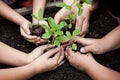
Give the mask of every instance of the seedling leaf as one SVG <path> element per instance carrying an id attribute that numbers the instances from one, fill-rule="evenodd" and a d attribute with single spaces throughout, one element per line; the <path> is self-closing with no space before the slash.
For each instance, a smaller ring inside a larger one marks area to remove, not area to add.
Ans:
<path id="1" fill-rule="evenodd" d="M 81 0 L 84 2 L 88 4 L 91 4 L 92 3 L 91 0 Z"/>
<path id="2" fill-rule="evenodd" d="M 66 35 L 70 40 L 72 37 L 72 36 L 70 32 L 68 31 L 66 31 Z"/>
<path id="3" fill-rule="evenodd" d="M 38 12 L 38 17 L 41 18 L 43 17 L 43 12 L 41 8 L 40 8 Z"/>
<path id="4" fill-rule="evenodd" d="M 36 15 L 32 14 L 31 15 L 32 17 L 38 20 L 39 20 L 39 19 Z"/>
<path id="5" fill-rule="evenodd" d="M 57 25 L 57 27 L 60 31 L 64 26 L 67 26 L 67 23 L 63 21 L 61 23 Z"/>
<path id="6" fill-rule="evenodd" d="M 77 44 L 73 43 L 72 45 L 72 49 L 75 50 L 77 50 Z"/>
<path id="7" fill-rule="evenodd" d="M 48 18 L 48 23 L 50 26 L 50 27 L 54 29 L 56 26 L 56 24 L 53 18 L 51 17 Z"/>
<path id="8" fill-rule="evenodd" d="M 72 34 L 72 36 L 76 36 L 80 34 L 80 29 L 75 29 Z"/>

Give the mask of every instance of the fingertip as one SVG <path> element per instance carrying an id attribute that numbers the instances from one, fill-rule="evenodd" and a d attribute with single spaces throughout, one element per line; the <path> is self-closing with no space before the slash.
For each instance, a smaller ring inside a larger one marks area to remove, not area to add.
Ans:
<path id="1" fill-rule="evenodd" d="M 82 53 L 86 53 L 85 49 L 83 48 L 81 48 L 80 51 Z"/>

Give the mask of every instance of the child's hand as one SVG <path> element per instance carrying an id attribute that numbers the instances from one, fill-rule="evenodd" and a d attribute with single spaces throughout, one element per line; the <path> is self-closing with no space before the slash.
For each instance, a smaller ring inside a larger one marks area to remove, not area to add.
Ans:
<path id="1" fill-rule="evenodd" d="M 20 30 L 21 34 L 27 41 L 32 42 L 35 44 L 38 44 L 40 39 L 40 37 L 36 36 L 34 36 L 30 35 L 29 24 L 31 22 L 27 21 L 25 21 L 21 24 L 20 25 Z"/>
<path id="2" fill-rule="evenodd" d="M 92 5 L 91 5 L 84 3 L 83 6 L 83 13 L 81 15 L 77 15 L 76 22 L 76 28 L 79 28 L 80 30 L 80 36 L 84 36 L 83 37 L 87 34 L 89 27 L 89 22 L 90 16 L 92 12 L 93 8 L 92 10 Z M 76 15 L 78 11 L 77 12 L 76 6 L 73 10 L 73 13 L 74 11 Z"/>
<path id="3" fill-rule="evenodd" d="M 106 52 L 111 50 L 110 46 L 111 48 L 110 44 L 111 45 L 107 40 L 103 38 L 99 39 L 95 39 L 85 38 L 79 37 L 75 37 L 74 40 L 83 45 L 85 46 L 81 48 L 80 51 L 80 52 L 84 53 L 91 52 L 95 54 L 102 54 Z"/>
<path id="4" fill-rule="evenodd" d="M 57 24 L 65 18 L 65 17 L 70 15 L 72 13 L 70 11 L 65 8 L 62 8 L 61 10 L 57 12 L 54 18 L 54 19 Z"/>
<path id="5" fill-rule="evenodd" d="M 82 71 L 86 71 L 91 65 L 92 67 L 92 63 L 93 65 L 95 61 L 96 62 L 90 53 L 84 54 L 79 53 L 81 52 L 76 52 L 72 51 L 71 47 L 67 47 L 66 50 L 65 55 L 67 59 L 70 63 L 71 65 L 77 69 Z"/>
<path id="6" fill-rule="evenodd" d="M 49 48 L 55 47 L 52 45 L 43 45 L 41 46 L 40 46 L 34 49 L 32 52 L 28 53 L 27 59 L 29 63 L 33 61 L 41 55 L 43 54 L 43 52 Z"/>
<path id="7" fill-rule="evenodd" d="M 53 49 L 52 49 L 47 52 L 46 52 L 41 55 L 40 56 L 40 57 L 36 59 L 36 60 L 31 63 L 31 65 L 35 71 L 37 73 L 41 73 L 52 70 L 56 69 L 56 68 L 62 64 L 63 64 L 64 52 L 63 48 L 58 47 Z"/>

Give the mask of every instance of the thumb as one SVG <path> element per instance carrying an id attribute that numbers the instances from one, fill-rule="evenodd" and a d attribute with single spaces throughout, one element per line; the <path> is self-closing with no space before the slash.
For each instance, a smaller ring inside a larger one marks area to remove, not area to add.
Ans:
<path id="1" fill-rule="evenodd" d="M 93 52 L 91 46 L 84 46 L 86 47 L 82 47 L 80 50 L 81 53 L 84 53 Z"/>
<path id="2" fill-rule="evenodd" d="M 89 45 L 93 43 L 93 39 L 85 38 L 77 36 L 73 39 L 80 44 L 85 45 Z"/>

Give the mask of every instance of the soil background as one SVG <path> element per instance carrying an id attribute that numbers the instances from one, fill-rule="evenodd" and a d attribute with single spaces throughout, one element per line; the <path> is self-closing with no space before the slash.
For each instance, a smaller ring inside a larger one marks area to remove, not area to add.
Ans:
<path id="1" fill-rule="evenodd" d="M 33 50 L 36 46 L 33 44 L 28 42 L 20 35 L 19 26 L 5 19 L 1 20 L 0 21 L 0 41 L 1 41 L 14 48 L 28 53 Z M 90 23 L 89 32 L 86 37 L 93 38 L 101 38 L 107 34 L 109 32 L 115 28 L 118 24 L 116 20 L 112 17 L 104 10 L 102 8 L 98 8 L 100 9 L 95 10 L 91 16 Z M 66 61 L 63 65 L 59 67 L 55 70 L 41 74 L 36 75 L 34 76 L 30 79 L 28 80 L 91 80 L 91 78 L 86 74 L 82 72 L 77 70 L 71 66 L 70 66 L 69 62 Z M 120 49 L 116 49 L 118 50 L 111 51 L 106 53 L 102 55 L 94 55 L 94 58 L 101 64 L 114 70 L 119 71 L 120 71 Z M 45 11 L 46 17 L 50 16 L 54 16 L 54 14 L 59 10 L 55 8 L 53 9 L 49 9 Z M 3 69 L 8 68 L 12 68 L 13 66 L 2 64 L 0 64 L 0 68 Z M 30 20 L 32 20 L 31 19 L 30 15 L 25 15 L 26 18 Z"/>

